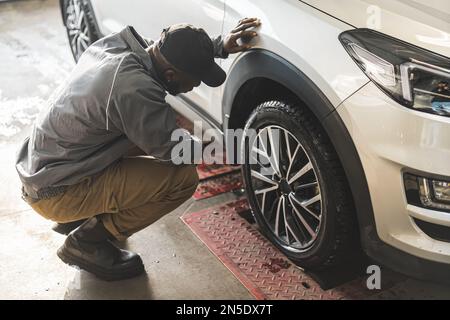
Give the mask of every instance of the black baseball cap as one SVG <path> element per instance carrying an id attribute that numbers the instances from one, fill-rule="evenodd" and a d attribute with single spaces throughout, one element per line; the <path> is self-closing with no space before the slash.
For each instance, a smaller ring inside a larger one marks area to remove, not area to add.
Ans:
<path id="1" fill-rule="evenodd" d="M 214 46 L 212 41 L 208 35 L 203 29 L 195 27 L 189 24 L 176 24 L 164 29 L 161 38 L 159 45 L 160 51 L 167 61 L 175 67 L 211 87 L 217 87 L 224 83 L 226 76 L 225 72 L 214 60 Z"/>

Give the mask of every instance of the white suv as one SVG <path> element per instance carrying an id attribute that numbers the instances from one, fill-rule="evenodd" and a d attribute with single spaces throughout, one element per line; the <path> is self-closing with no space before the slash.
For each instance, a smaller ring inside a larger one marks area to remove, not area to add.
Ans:
<path id="1" fill-rule="evenodd" d="M 221 130 L 243 128 L 267 134 L 270 140 L 263 148 L 273 148 L 270 138 L 274 131 L 281 132 L 280 159 L 271 164 L 275 175 L 260 175 L 259 163 L 243 165 L 243 172 L 250 205 L 263 233 L 290 258 L 306 268 L 324 268 L 350 260 L 360 244 L 369 257 L 398 271 L 418 277 L 450 282 L 450 3 L 446 0 L 190 0 L 90 0 L 61 0 L 62 15 L 76 60 L 87 46 L 103 35 L 120 30 L 126 25 L 133 25 L 139 33 L 157 40 L 163 27 L 180 22 L 188 22 L 205 29 L 211 35 L 226 33 L 243 17 L 256 16 L 263 22 L 253 49 L 219 62 L 229 75 L 225 84 L 218 88 L 200 87 L 188 94 L 167 98 L 173 107 L 191 120 L 201 120 L 210 127 Z M 247 142 L 242 149 L 245 155 L 269 152 Z"/>

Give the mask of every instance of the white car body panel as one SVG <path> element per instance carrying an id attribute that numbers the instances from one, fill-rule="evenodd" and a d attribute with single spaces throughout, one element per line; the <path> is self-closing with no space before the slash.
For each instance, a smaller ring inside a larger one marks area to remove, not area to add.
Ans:
<path id="1" fill-rule="evenodd" d="M 252 43 L 255 47 L 270 51 L 284 58 L 308 76 L 322 91 L 334 106 L 338 105 L 355 91 L 368 82 L 368 78 L 365 75 L 353 61 L 340 43 L 338 37 L 340 33 L 352 28 L 348 25 L 330 17 L 296 0 L 273 1 L 261 0 L 227 0 L 224 30 L 231 30 L 237 23 L 241 19 L 248 16 L 256 16 L 261 19 L 262 24 L 258 31 L 259 37 Z M 232 70 L 233 58 L 222 61 L 222 66 L 227 71 Z"/>
<path id="2" fill-rule="evenodd" d="M 440 262 L 450 263 L 450 244 L 432 239 L 425 234 L 411 221 L 411 216 L 430 222 L 450 226 L 450 214 L 433 210 L 428 210 L 407 204 L 406 196 L 404 192 L 403 175 L 404 169 L 413 169 L 445 176 L 450 176 L 450 118 L 425 113 L 405 108 L 394 101 L 371 82 L 348 99 L 336 110 L 344 122 L 352 137 L 361 159 L 368 183 L 373 207 L 375 214 L 377 233 L 382 240 L 396 247 L 413 255 Z"/>
<path id="3" fill-rule="evenodd" d="M 450 1 L 446 0 L 302 0 L 307 3 L 358 28 L 370 28 L 424 48 L 439 54 L 450 57 Z"/>

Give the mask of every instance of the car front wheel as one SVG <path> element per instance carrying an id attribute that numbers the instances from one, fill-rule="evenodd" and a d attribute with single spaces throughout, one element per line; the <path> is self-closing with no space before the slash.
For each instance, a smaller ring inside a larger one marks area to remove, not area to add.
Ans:
<path id="1" fill-rule="evenodd" d="M 243 168 L 244 179 L 251 208 L 262 233 L 291 259 L 303 267 L 320 269 L 335 265 L 347 258 L 355 247 L 357 236 L 355 217 L 352 201 L 346 178 L 335 151 L 328 138 L 318 122 L 310 112 L 297 104 L 278 101 L 268 101 L 259 105 L 249 118 L 244 131 L 243 153 L 245 157 Z"/>

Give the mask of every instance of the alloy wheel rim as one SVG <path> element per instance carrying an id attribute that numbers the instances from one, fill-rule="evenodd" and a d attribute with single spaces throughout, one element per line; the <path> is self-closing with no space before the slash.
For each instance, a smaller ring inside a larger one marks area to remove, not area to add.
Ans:
<path id="1" fill-rule="evenodd" d="M 277 125 L 269 125 L 259 130 L 257 135 L 250 143 L 249 153 L 251 182 L 251 189 L 256 199 L 264 220 L 271 231 L 283 245 L 288 246 L 291 250 L 304 251 L 310 248 L 316 240 L 322 224 L 322 198 L 321 187 L 317 177 L 316 170 L 302 145 L 290 131 Z"/>
<path id="2" fill-rule="evenodd" d="M 90 39 L 89 35 L 88 26 L 86 22 L 86 18 L 84 10 L 82 8 L 80 0 L 69 0 L 69 3 L 66 9 L 66 27 L 67 27 L 70 45 L 74 54 L 78 60 L 81 55 L 88 47 L 90 43 Z"/>

